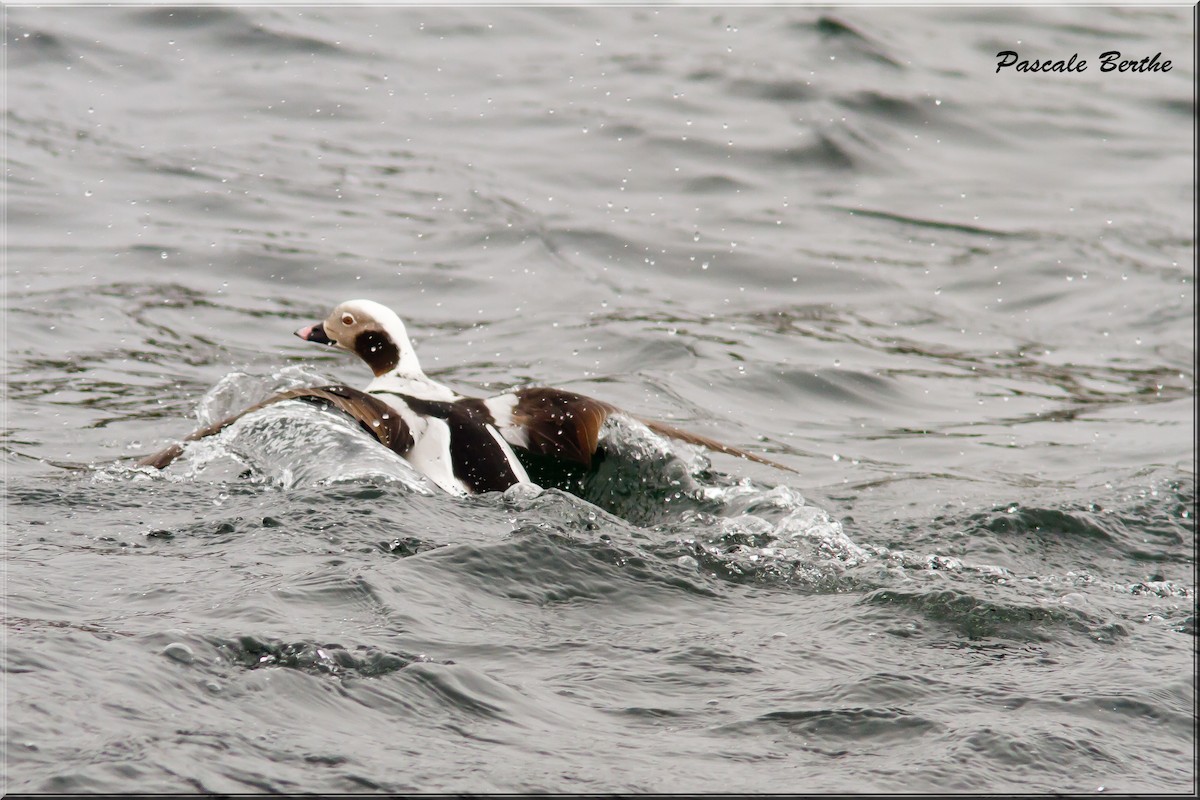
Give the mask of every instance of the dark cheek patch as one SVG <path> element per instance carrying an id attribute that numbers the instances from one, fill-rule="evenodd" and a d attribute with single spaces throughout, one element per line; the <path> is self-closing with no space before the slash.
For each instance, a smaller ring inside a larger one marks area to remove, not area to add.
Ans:
<path id="1" fill-rule="evenodd" d="M 397 346 L 388 336 L 378 331 L 370 330 L 359 334 L 355 339 L 354 350 L 368 365 L 376 376 L 382 375 L 394 369 L 398 363 L 399 353 Z"/>

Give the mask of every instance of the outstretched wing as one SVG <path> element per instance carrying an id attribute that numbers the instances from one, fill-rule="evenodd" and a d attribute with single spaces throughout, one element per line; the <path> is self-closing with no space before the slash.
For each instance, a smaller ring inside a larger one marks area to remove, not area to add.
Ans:
<path id="1" fill-rule="evenodd" d="M 624 413 L 613 405 L 569 391 L 539 387 L 516 390 L 483 400 L 501 434 L 510 444 L 537 454 L 554 456 L 589 466 L 598 445 L 601 426 L 610 414 Z M 632 417 L 659 434 L 720 452 L 744 458 L 794 473 L 791 468 L 747 451 L 652 420 Z"/>
<path id="2" fill-rule="evenodd" d="M 299 399 L 334 407 L 358 421 L 363 429 L 372 435 L 385 446 L 402 455 L 413 446 L 413 437 L 407 425 L 393 409 L 381 400 L 371 395 L 344 385 L 301 388 L 284 391 L 251 406 L 238 413 L 195 431 L 184 438 L 183 442 L 194 441 L 217 433 L 247 414 L 283 400 Z M 138 465 L 163 469 L 175 460 L 183 451 L 182 443 L 177 443 L 138 461 Z"/>

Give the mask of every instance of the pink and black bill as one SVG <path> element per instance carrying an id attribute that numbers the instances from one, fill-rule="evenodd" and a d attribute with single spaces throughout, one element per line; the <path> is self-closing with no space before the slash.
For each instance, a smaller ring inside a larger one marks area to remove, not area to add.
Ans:
<path id="1" fill-rule="evenodd" d="M 327 335 L 324 329 L 323 323 L 318 323 L 298 329 L 294 334 L 303 340 L 328 345 L 333 345 L 334 343 Z"/>

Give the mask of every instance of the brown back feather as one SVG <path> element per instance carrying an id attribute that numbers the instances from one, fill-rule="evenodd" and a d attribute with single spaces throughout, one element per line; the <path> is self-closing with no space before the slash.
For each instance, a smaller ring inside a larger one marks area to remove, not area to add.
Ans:
<path id="1" fill-rule="evenodd" d="M 583 395 L 558 389 L 539 387 L 515 390 L 518 402 L 513 412 L 513 420 L 525 430 L 529 439 L 528 449 L 538 454 L 553 455 L 589 466 L 598 445 L 600 428 L 609 415 L 620 411 L 614 406 Z M 657 421 L 634 417 L 657 433 L 719 452 L 743 458 L 797 474 L 796 470 L 766 458 Z"/>
<path id="2" fill-rule="evenodd" d="M 529 443 L 527 449 L 535 453 L 554 456 L 579 463 L 589 468 L 598 445 L 600 428 L 609 415 L 617 410 L 614 406 L 576 393 L 550 388 L 535 387 L 513 391 L 519 400 L 512 413 L 514 423 L 525 429 Z"/>

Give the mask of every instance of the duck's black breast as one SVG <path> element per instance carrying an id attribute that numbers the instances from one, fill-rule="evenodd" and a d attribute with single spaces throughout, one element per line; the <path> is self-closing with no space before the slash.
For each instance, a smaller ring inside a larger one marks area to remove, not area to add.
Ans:
<path id="1" fill-rule="evenodd" d="M 498 440 L 493 418 L 481 398 L 464 398 L 454 401 L 441 401 L 424 399 L 396 392 L 377 390 L 374 394 L 385 394 L 401 401 L 416 414 L 443 421 L 449 427 L 449 450 L 453 473 L 473 493 L 492 491 L 503 491 L 520 481 L 517 471 L 520 467 L 510 462 L 508 453 Z"/>

